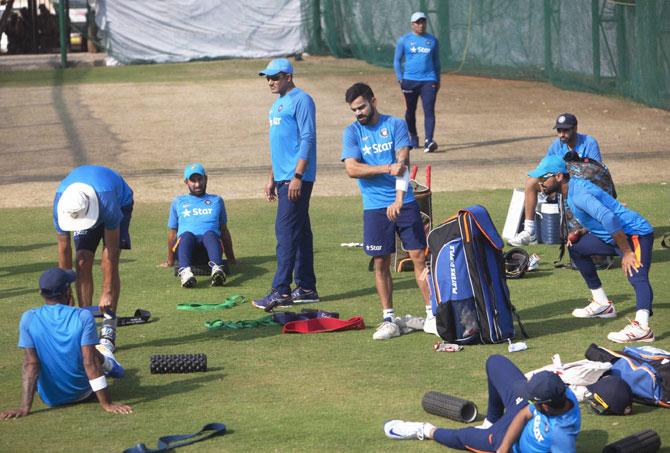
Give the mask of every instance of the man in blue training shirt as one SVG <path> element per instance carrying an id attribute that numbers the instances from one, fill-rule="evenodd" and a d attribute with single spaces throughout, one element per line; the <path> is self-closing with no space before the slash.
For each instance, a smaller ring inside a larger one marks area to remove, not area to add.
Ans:
<path id="1" fill-rule="evenodd" d="M 101 342 L 113 352 L 115 347 L 116 331 L 116 313 L 120 290 L 119 262 L 121 249 L 131 249 L 129 228 L 133 206 L 133 191 L 119 174 L 110 168 L 99 166 L 88 165 L 75 168 L 60 184 L 56 192 L 53 207 L 53 220 L 57 233 L 59 261 L 59 268 L 72 269 L 72 251 L 69 231 L 73 232 L 76 254 L 75 264 L 78 277 L 76 285 L 77 295 L 80 307 L 91 307 L 93 296 L 93 280 L 92 269 L 96 251 L 101 239 L 103 243 L 101 266 L 103 272 L 102 289 L 99 302 L 100 309 L 105 315 L 101 332 Z"/>
<path id="2" fill-rule="evenodd" d="M 173 267 L 175 259 L 175 250 L 179 266 L 178 272 L 182 287 L 189 288 L 195 287 L 197 282 L 191 268 L 196 253 L 204 251 L 208 257 L 211 270 L 211 286 L 222 286 L 225 282 L 226 277 L 223 267 L 223 261 L 222 256 L 224 251 L 229 264 L 236 264 L 231 235 L 227 227 L 227 216 L 224 201 L 220 196 L 206 193 L 208 177 L 204 168 L 200 163 L 194 163 L 186 166 L 184 173 L 184 182 L 189 190 L 189 194 L 177 196 L 171 204 L 168 222 L 168 252 L 165 267 Z"/>
<path id="3" fill-rule="evenodd" d="M 252 301 L 255 307 L 269 311 L 276 307 L 288 307 L 296 303 L 319 302 L 313 259 L 313 238 L 309 215 L 309 204 L 316 173 L 316 126 L 314 101 L 306 92 L 295 86 L 293 79 L 293 67 L 287 59 L 281 58 L 271 61 L 259 75 L 265 77 L 272 93 L 280 95 L 269 110 L 269 122 L 270 150 L 272 165 L 264 191 L 267 200 L 271 202 L 277 199 L 278 203 L 275 225 L 277 266 L 271 289 L 265 297 Z M 292 280 L 295 284 L 294 291 L 290 288 Z"/>
<path id="4" fill-rule="evenodd" d="M 433 35 L 426 33 L 427 17 L 423 12 L 415 12 L 411 17 L 411 25 L 412 31 L 402 36 L 397 43 L 394 56 L 394 69 L 406 102 L 406 109 L 405 118 L 410 134 L 411 147 L 417 148 L 419 142 L 416 124 L 416 110 L 419 97 L 421 97 L 424 114 L 424 125 L 425 133 L 424 152 L 435 152 L 439 147 L 434 140 L 435 118 L 434 108 L 437 94 L 440 88 L 440 75 L 441 69 L 439 53 L 439 42 Z"/>
<path id="5" fill-rule="evenodd" d="M 488 386 L 488 403 L 487 416 L 482 426 L 457 429 L 437 428 L 429 423 L 390 420 L 384 424 L 384 431 L 387 437 L 398 440 L 411 439 L 432 439 L 450 448 L 462 450 L 525 453 L 553 452 L 558 453 L 574 453 L 576 449 L 576 440 L 581 428 L 581 416 L 578 402 L 574 394 L 555 373 L 544 371 L 534 374 L 528 382 L 523 374 L 506 356 L 492 355 L 487 359 L 486 366 Z"/>
<path id="6" fill-rule="evenodd" d="M 344 130 L 342 156 L 348 177 L 357 179 L 362 194 L 364 214 L 364 251 L 374 258 L 375 283 L 382 307 L 383 320 L 372 337 L 377 340 L 385 340 L 401 335 L 401 329 L 395 316 L 392 299 L 393 283 L 390 271 L 391 254 L 395 252 L 395 238 L 397 233 L 413 262 L 416 281 L 422 295 L 427 316 L 424 330 L 431 333 L 435 321 L 430 304 L 427 283 L 421 276 L 425 268 L 425 256 L 426 240 L 424 228 L 409 180 L 409 162 L 410 142 L 405 122 L 398 118 L 380 114 L 376 108 L 376 101 L 372 89 L 364 83 L 356 83 L 347 90 L 344 98 L 357 119 Z"/>
<path id="7" fill-rule="evenodd" d="M 602 163 L 602 159 L 598 143 L 594 138 L 577 132 L 577 119 L 572 113 L 564 113 L 558 116 L 554 127 L 558 136 L 547 150 L 546 156 L 556 156 L 562 158 L 569 152 L 573 151 L 577 153 L 580 158 L 588 158 Z M 535 215 L 540 188 L 538 178 L 528 177 L 525 184 L 524 213 L 524 229 L 508 241 L 511 246 L 523 246 L 536 242 Z"/>
<path id="8" fill-rule="evenodd" d="M 30 413 L 36 389 L 45 405 L 58 406 L 87 400 L 94 393 L 105 412 L 121 414 L 132 413 L 132 408 L 127 405 L 113 403 L 108 392 L 106 377 L 123 378 L 124 370 L 107 348 L 99 347 L 94 318 L 90 311 L 70 306 L 72 299 L 70 284 L 75 281 L 77 275 L 71 270 L 52 268 L 43 273 L 39 279 L 40 291 L 45 303 L 41 307 L 30 309 L 24 313 L 20 321 L 18 346 L 24 350 L 21 407 L 0 413 L 0 420 L 25 417 Z"/>
<path id="9" fill-rule="evenodd" d="M 544 158 L 535 170 L 529 172 L 529 176 L 539 180 L 543 191 L 547 193 L 562 193 L 575 217 L 589 232 L 567 243 L 572 262 L 576 265 L 592 294 L 593 300 L 583 309 L 575 309 L 572 314 L 579 318 L 612 318 L 617 315 L 613 304 L 606 295 L 591 256 L 616 254 L 621 256 L 621 264 L 624 273 L 635 290 L 637 307 L 635 319 L 621 331 L 608 333 L 608 340 L 619 343 L 648 342 L 654 341 L 654 335 L 649 325 L 649 317 L 653 314 L 652 309 L 653 292 L 649 280 L 654 236 L 651 224 L 640 214 L 629 209 L 590 181 L 575 177 L 570 177 L 564 160 L 557 156 L 551 155 Z"/>

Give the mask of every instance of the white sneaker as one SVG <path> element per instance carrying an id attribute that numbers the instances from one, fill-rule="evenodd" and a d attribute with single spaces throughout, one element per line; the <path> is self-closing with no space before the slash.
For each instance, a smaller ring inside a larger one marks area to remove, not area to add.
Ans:
<path id="1" fill-rule="evenodd" d="M 606 304 L 601 304 L 596 302 L 592 300 L 585 308 L 579 308 L 572 311 L 572 316 L 579 318 L 612 318 L 616 317 L 616 311 L 613 303 L 610 301 Z"/>
<path id="2" fill-rule="evenodd" d="M 400 420 L 389 420 L 384 425 L 384 431 L 387 437 L 398 440 L 415 439 L 423 440 L 429 438 L 428 436 L 431 431 L 435 429 L 435 426 L 429 423 L 417 422 L 407 422 Z"/>
<path id="3" fill-rule="evenodd" d="M 641 326 L 638 322 L 633 320 L 623 330 L 616 332 L 610 332 L 607 338 L 611 341 L 618 343 L 650 342 L 654 342 L 655 338 L 653 332 L 649 327 L 645 328 Z"/>
<path id="4" fill-rule="evenodd" d="M 433 334 L 437 336 L 439 336 L 436 325 L 436 318 L 433 314 L 425 319 L 423 329 L 425 333 Z"/>
<path id="5" fill-rule="evenodd" d="M 388 321 L 384 321 L 378 326 L 373 336 L 373 340 L 387 340 L 401 335 L 400 327 L 394 322 Z"/>
<path id="6" fill-rule="evenodd" d="M 537 244 L 536 235 L 530 233 L 524 230 L 517 234 L 512 238 L 508 240 L 508 244 L 514 246 L 525 246 L 533 244 Z"/>
<path id="7" fill-rule="evenodd" d="M 222 266 L 220 266 L 210 262 L 211 270 L 211 286 L 223 286 L 226 280 L 226 276 Z"/>
<path id="8" fill-rule="evenodd" d="M 181 282 L 181 286 L 185 288 L 191 288 L 196 286 L 197 281 L 190 267 L 183 267 L 178 272 Z"/>

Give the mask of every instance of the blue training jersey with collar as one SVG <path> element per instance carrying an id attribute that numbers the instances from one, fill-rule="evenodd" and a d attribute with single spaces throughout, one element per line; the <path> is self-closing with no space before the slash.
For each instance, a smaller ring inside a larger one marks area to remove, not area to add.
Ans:
<path id="1" fill-rule="evenodd" d="M 432 35 L 427 33 L 420 35 L 409 32 L 401 37 L 397 43 L 394 55 L 394 68 L 396 75 L 398 81 L 404 80 L 421 81 L 431 81 L 440 82 L 440 77 L 441 67 L 439 53 L 439 41 Z"/>
<path id="2" fill-rule="evenodd" d="M 618 201 L 590 181 L 575 177 L 571 177 L 568 186 L 568 205 L 577 220 L 594 235 L 605 242 L 611 244 L 615 243 L 612 234 L 622 229 L 626 235 L 646 235 L 653 232 L 653 227 L 642 215 L 625 207 Z"/>
<path id="3" fill-rule="evenodd" d="M 176 230 L 179 237 L 185 232 L 190 232 L 196 235 L 203 235 L 209 231 L 213 231 L 219 238 L 221 234 L 221 226 L 227 224 L 227 216 L 224 201 L 220 196 L 205 193 L 201 196 L 196 196 L 189 193 L 184 195 L 177 196 L 171 204 L 168 222 L 168 228 Z"/>
<path id="4" fill-rule="evenodd" d="M 25 311 L 19 324 L 19 347 L 25 349 L 35 349 L 40 363 L 37 391 L 44 403 L 50 406 L 60 405 L 74 402 L 84 397 L 92 391 L 83 364 L 82 345 L 96 345 L 99 341 L 93 316 L 89 311 L 61 304 L 45 305 Z"/>
<path id="5" fill-rule="evenodd" d="M 296 87 L 277 99 L 273 104 L 269 112 L 269 136 L 272 166 L 275 181 L 282 181 L 292 179 L 299 159 L 304 159 L 309 162 L 303 176 L 303 181 L 314 182 L 316 174 L 316 135 L 315 104 L 311 97 L 301 89 Z"/>
<path id="6" fill-rule="evenodd" d="M 367 165 L 385 165 L 395 163 L 397 150 L 406 147 L 411 147 L 410 140 L 406 124 L 404 120 L 387 115 L 380 115 L 377 123 L 372 126 L 362 125 L 357 121 L 348 126 L 343 132 L 343 146 L 341 160 L 353 158 Z M 395 186 L 397 178 L 387 173 L 366 178 L 358 178 L 358 183 L 362 196 L 364 210 L 385 208 L 395 202 L 396 191 Z M 404 197 L 404 205 L 415 200 L 411 184 Z"/>
<path id="7" fill-rule="evenodd" d="M 58 217 L 57 206 L 62 194 L 71 183 L 84 183 L 93 187 L 97 195 L 99 206 L 99 216 L 98 221 L 91 229 L 95 228 L 102 223 L 107 230 L 118 228 L 123 218 L 122 208 L 133 206 L 133 191 L 121 176 L 113 170 L 104 166 L 86 165 L 73 169 L 60 184 L 56 191 L 53 206 L 53 222 L 58 233 L 63 233 L 58 224 Z"/>
<path id="8" fill-rule="evenodd" d="M 582 158 L 588 158 L 602 163 L 602 159 L 598 143 L 592 136 L 576 133 L 576 142 L 573 150 Z M 551 155 L 556 156 L 562 159 L 570 150 L 567 144 L 562 143 L 557 137 L 547 150 L 546 157 Z"/>
<path id="9" fill-rule="evenodd" d="M 581 428 L 581 416 L 579 404 L 572 390 L 566 387 L 566 396 L 573 402 L 573 407 L 565 413 L 559 416 L 548 416 L 538 411 L 533 404 L 527 405 L 533 417 L 526 424 L 518 440 L 513 446 L 513 453 L 543 453 L 547 452 L 558 453 L 576 453 L 576 440 Z"/>

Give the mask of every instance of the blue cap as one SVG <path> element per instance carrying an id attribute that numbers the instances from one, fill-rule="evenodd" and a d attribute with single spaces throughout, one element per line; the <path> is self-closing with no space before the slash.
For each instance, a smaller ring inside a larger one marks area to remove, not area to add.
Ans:
<path id="1" fill-rule="evenodd" d="M 65 295 L 69 285 L 76 280 L 76 273 L 71 270 L 66 270 L 59 268 L 50 268 L 41 275 L 39 280 L 40 292 L 45 297 L 55 297 Z"/>
<path id="2" fill-rule="evenodd" d="M 199 174 L 206 177 L 206 173 L 204 168 L 202 164 L 198 163 L 193 163 L 186 166 L 184 172 L 184 178 L 185 180 L 190 179 L 190 177 L 194 174 Z"/>
<path id="3" fill-rule="evenodd" d="M 272 76 L 276 75 L 280 73 L 293 74 L 293 69 L 292 65 L 288 59 L 284 58 L 279 58 L 271 61 L 270 62 L 265 70 L 259 72 L 259 76 Z"/>
<path id="4" fill-rule="evenodd" d="M 586 399 L 587 399 L 596 413 L 600 414 L 627 415 L 632 412 L 633 394 L 629 385 L 619 377 L 614 375 L 610 375 L 600 378 L 596 383 L 586 386 L 591 393 Z"/>
<path id="5" fill-rule="evenodd" d="M 576 116 L 570 113 L 563 113 L 557 117 L 554 129 L 570 129 L 576 127 L 578 123 Z"/>
<path id="6" fill-rule="evenodd" d="M 553 405 L 559 404 L 565 400 L 566 385 L 557 374 L 549 371 L 542 371 L 533 375 L 529 381 L 520 380 L 514 383 L 514 390 L 516 394 L 534 403 L 547 403 Z"/>
<path id="7" fill-rule="evenodd" d="M 547 175 L 552 175 L 560 173 L 568 174 L 567 167 L 565 162 L 562 158 L 555 156 L 551 155 L 546 157 L 542 159 L 536 168 L 528 173 L 528 176 L 535 178 L 539 178 L 543 177 Z"/>

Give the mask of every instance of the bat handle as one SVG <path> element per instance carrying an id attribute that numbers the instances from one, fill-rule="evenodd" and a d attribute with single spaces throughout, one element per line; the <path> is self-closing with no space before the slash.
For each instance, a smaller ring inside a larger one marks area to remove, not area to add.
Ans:
<path id="1" fill-rule="evenodd" d="M 429 189 L 431 189 L 431 165 L 427 165 L 426 168 L 426 184 Z"/>
<path id="2" fill-rule="evenodd" d="M 416 175 L 418 170 L 418 166 L 416 165 L 417 164 L 413 165 L 411 170 L 410 177 L 411 180 L 415 180 L 416 179 Z"/>

